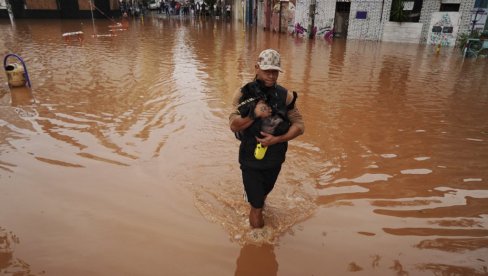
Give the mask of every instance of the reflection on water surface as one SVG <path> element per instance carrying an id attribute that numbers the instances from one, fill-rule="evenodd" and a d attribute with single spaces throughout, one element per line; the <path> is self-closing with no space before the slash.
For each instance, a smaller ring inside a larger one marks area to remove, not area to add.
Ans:
<path id="1" fill-rule="evenodd" d="M 0 21 L 1 52 L 22 55 L 29 69 L 33 91 L 0 87 L 0 228 L 1 272 L 14 271 L 13 254 L 26 264 L 25 272 L 74 275 L 127 273 L 141 275 L 159 273 L 175 275 L 245 275 L 246 271 L 259 271 L 279 275 L 314 275 L 362 272 L 368 275 L 483 275 L 487 273 L 488 147 L 488 105 L 487 61 L 461 58 L 455 50 L 445 48 L 438 54 L 428 46 L 360 41 L 311 41 L 244 27 L 238 23 L 198 19 L 149 18 L 129 21 L 128 29 L 111 36 L 92 37 L 92 21 L 18 20 L 13 27 L 9 21 Z M 249 229 L 237 162 L 237 142 L 226 126 L 233 93 L 253 77 L 254 59 L 263 48 L 279 48 L 285 73 L 280 75 L 281 85 L 299 92 L 298 105 L 306 122 L 306 134 L 291 142 L 287 161 L 266 209 L 267 227 L 261 231 Z M 62 33 L 83 30 L 84 41 L 63 41 Z M 97 20 L 95 28 L 98 34 L 108 34 L 110 22 Z M 3 246 L 14 236 L 23 240 L 14 246 Z M 262 266 L 251 267 L 257 260 L 253 256 L 263 256 Z"/>

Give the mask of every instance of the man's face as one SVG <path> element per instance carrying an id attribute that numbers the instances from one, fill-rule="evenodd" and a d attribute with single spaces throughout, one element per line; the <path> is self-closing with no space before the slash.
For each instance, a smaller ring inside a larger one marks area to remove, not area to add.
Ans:
<path id="1" fill-rule="evenodd" d="M 270 87 L 276 84 L 279 75 L 279 71 L 277 70 L 263 70 L 259 69 L 259 66 L 256 66 L 256 71 L 257 79 L 258 79 L 264 82 L 265 86 Z"/>

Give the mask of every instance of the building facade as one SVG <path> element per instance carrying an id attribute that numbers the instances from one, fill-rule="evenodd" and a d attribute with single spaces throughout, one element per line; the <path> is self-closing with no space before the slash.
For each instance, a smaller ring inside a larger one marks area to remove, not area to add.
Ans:
<path id="1" fill-rule="evenodd" d="M 445 46 L 455 46 L 458 36 L 476 31 L 488 30 L 487 18 L 488 14 L 488 0 L 225 0 L 230 2 L 232 8 L 231 13 L 234 20 L 250 25 L 256 25 L 266 30 L 277 32 L 285 32 L 296 35 L 309 36 L 312 32 L 315 38 L 322 38 L 332 33 L 336 37 L 352 39 L 394 42 L 430 44 Z M 120 16 L 120 0 L 0 0 L 0 17 L 7 18 L 9 14 L 6 7 L 10 7 L 14 18 L 90 18 L 93 10 L 94 16 L 99 18 Z"/>
<path id="2" fill-rule="evenodd" d="M 302 36 L 313 31 L 316 38 L 326 36 L 332 29 L 336 37 L 369 40 L 410 43 L 433 44 L 444 46 L 454 46 L 459 35 L 470 33 L 475 27 L 480 30 L 487 29 L 486 16 L 488 9 L 488 0 L 482 0 L 280 0 L 258 0 L 256 10 L 251 12 L 247 10 L 246 14 L 250 15 L 245 21 L 249 24 L 255 24 L 271 31 L 287 32 L 293 34 L 297 34 L 297 30 L 303 30 Z M 256 0 L 246 0 L 245 9 L 255 9 L 250 1 L 256 4 Z M 255 22 L 251 15 L 257 12 Z M 403 14 L 403 18 L 399 19 L 399 14 Z M 290 10 L 294 13 L 290 16 Z M 282 20 L 277 20 L 278 16 Z"/>
<path id="3" fill-rule="evenodd" d="M 0 17 L 7 17 L 9 16 L 7 8 L 9 6 L 14 18 L 90 18 L 93 11 L 94 16 L 99 18 L 116 16 L 120 15 L 120 11 L 119 0 L 37 0 L 0 0 Z"/>

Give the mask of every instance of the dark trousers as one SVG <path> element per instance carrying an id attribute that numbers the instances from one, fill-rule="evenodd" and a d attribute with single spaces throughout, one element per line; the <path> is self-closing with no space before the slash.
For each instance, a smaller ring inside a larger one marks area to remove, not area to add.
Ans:
<path id="1" fill-rule="evenodd" d="M 263 208 L 264 204 L 265 198 L 273 189 L 281 169 L 281 165 L 275 168 L 267 169 L 255 169 L 247 167 L 241 165 L 242 177 L 245 190 L 248 200 L 252 207 L 257 208 Z"/>

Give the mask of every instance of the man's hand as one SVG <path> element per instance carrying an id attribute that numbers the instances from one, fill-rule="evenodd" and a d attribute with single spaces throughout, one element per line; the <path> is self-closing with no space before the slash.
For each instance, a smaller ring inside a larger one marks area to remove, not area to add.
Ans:
<path id="1" fill-rule="evenodd" d="M 271 115 L 272 114 L 272 110 L 271 109 L 264 101 L 260 100 L 256 105 L 254 112 L 256 118 L 265 118 Z"/>
<path id="2" fill-rule="evenodd" d="M 266 133 L 261 131 L 260 133 L 263 137 L 264 138 L 260 138 L 256 137 L 257 141 L 257 142 L 261 143 L 262 146 L 266 147 L 280 142 L 280 139 L 276 136 L 274 136 L 271 134 Z"/>
<path id="3" fill-rule="evenodd" d="M 288 132 L 283 135 L 279 136 L 274 136 L 265 132 L 261 131 L 260 133 L 263 137 L 264 138 L 260 138 L 256 137 L 257 142 L 261 143 L 262 146 L 270 146 L 275 144 L 289 141 L 297 137 L 303 133 L 302 131 L 303 130 L 298 127 L 292 124 L 289 129 Z"/>

